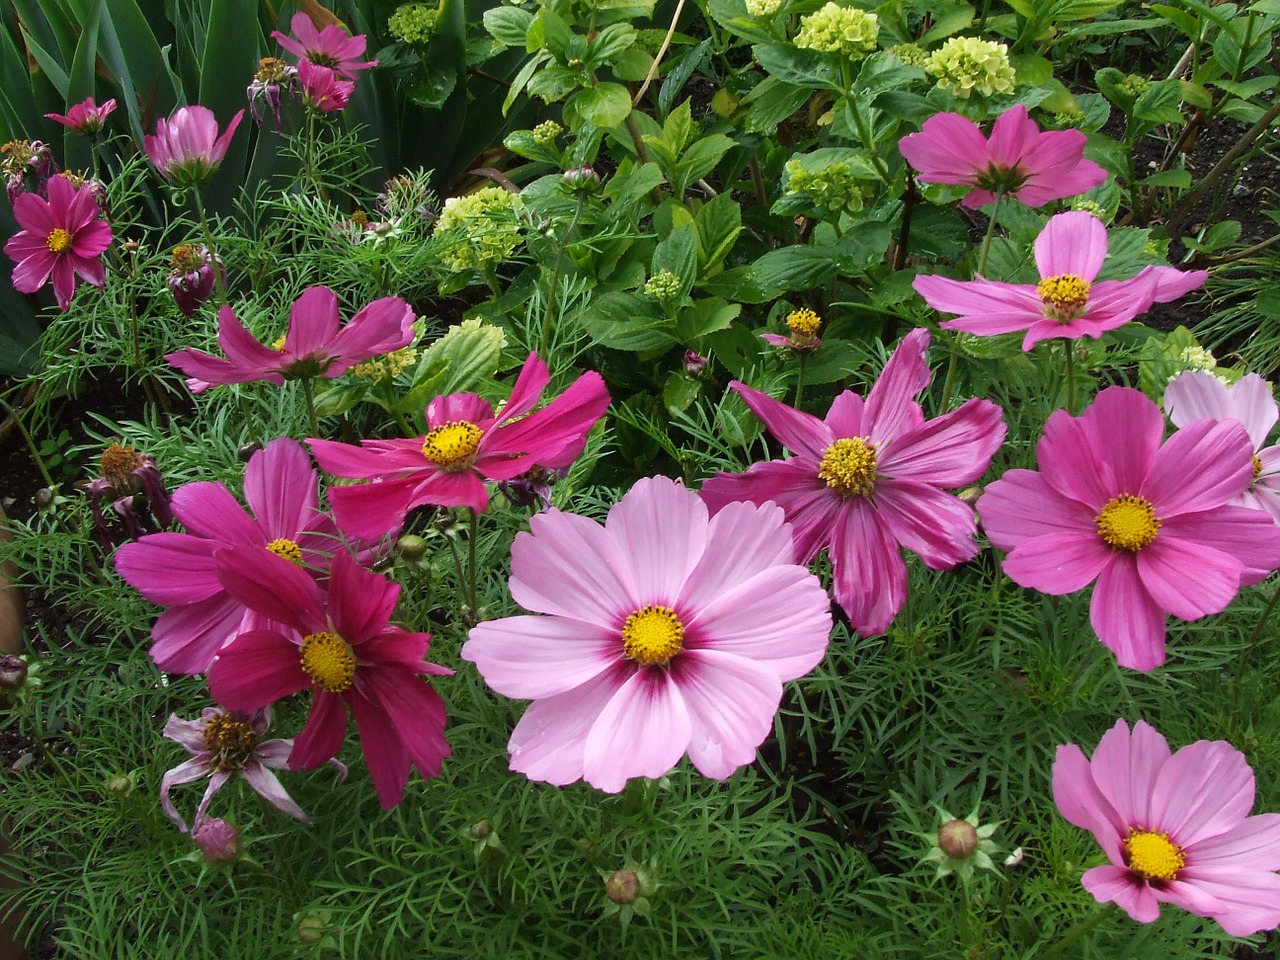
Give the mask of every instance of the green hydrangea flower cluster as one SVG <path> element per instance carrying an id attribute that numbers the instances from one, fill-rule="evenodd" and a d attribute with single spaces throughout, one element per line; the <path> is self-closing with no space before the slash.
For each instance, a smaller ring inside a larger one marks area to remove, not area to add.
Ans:
<path id="1" fill-rule="evenodd" d="M 798 158 L 788 161 L 785 168 L 789 178 L 786 192 L 794 194 L 806 194 L 811 197 L 815 206 L 834 212 L 842 211 L 857 212 L 863 208 L 863 196 L 859 180 L 849 164 L 841 162 L 834 163 L 816 172 L 807 171 Z"/>
<path id="2" fill-rule="evenodd" d="M 680 278 L 669 270 L 661 270 L 646 281 L 643 289 L 645 294 L 664 304 L 674 301 L 682 293 L 682 284 Z"/>
<path id="3" fill-rule="evenodd" d="M 746 7 L 748 14 L 754 17 L 767 17 L 772 16 L 780 10 L 784 0 L 746 0 Z"/>
<path id="4" fill-rule="evenodd" d="M 532 134 L 534 142 L 538 145 L 544 147 L 551 147 L 564 131 L 563 127 L 557 122 L 553 120 L 547 120 L 533 127 Z"/>
<path id="5" fill-rule="evenodd" d="M 490 186 L 467 195 L 446 200 L 433 234 L 436 238 L 454 230 L 461 234 L 457 243 L 442 249 L 441 260 L 453 270 L 459 271 L 500 262 L 511 255 L 521 238 L 519 215 L 525 207 L 519 196 L 501 187 Z"/>
<path id="6" fill-rule="evenodd" d="M 1076 211 L 1082 210 L 1090 213 L 1097 218 L 1105 223 L 1110 219 L 1107 209 L 1101 204 L 1088 198 L 1080 197 L 1075 197 L 1070 201 L 1069 206 L 1071 210 Z"/>
<path id="7" fill-rule="evenodd" d="M 889 47 L 888 52 L 908 66 L 924 69 L 929 58 L 929 53 L 916 43 L 902 43 Z"/>
<path id="8" fill-rule="evenodd" d="M 1119 88 L 1126 96 L 1136 99 L 1151 88 L 1151 79 L 1138 74 L 1129 74 L 1117 84 Z"/>
<path id="9" fill-rule="evenodd" d="M 437 7 L 424 3 L 408 3 L 398 7 L 388 20 L 388 32 L 409 44 L 426 45 L 435 34 L 439 13 Z"/>
<path id="10" fill-rule="evenodd" d="M 879 27 L 877 16 L 857 8 L 841 6 L 833 0 L 815 12 L 801 18 L 799 30 L 794 40 L 796 47 L 827 53 L 838 53 L 852 60 L 861 59 L 876 49 Z"/>
<path id="11" fill-rule="evenodd" d="M 411 345 L 378 357 L 357 364 L 351 369 L 355 375 L 375 380 L 392 380 L 418 360 L 418 349 Z"/>
<path id="12" fill-rule="evenodd" d="M 952 37 L 930 55 L 925 65 L 925 71 L 937 79 L 938 86 L 951 91 L 957 98 L 966 99 L 975 91 L 985 96 L 1014 91 L 1015 73 L 1009 60 L 1007 45 L 972 37 Z"/>
<path id="13" fill-rule="evenodd" d="M 1190 346 L 1183 349 L 1179 358 L 1181 363 L 1188 369 L 1208 372 L 1217 367 L 1217 361 L 1211 351 L 1199 346 Z"/>
<path id="14" fill-rule="evenodd" d="M 1049 119 L 1055 129 L 1064 129 L 1079 128 L 1085 120 L 1085 113 L 1075 106 L 1066 110 L 1053 113 Z"/>

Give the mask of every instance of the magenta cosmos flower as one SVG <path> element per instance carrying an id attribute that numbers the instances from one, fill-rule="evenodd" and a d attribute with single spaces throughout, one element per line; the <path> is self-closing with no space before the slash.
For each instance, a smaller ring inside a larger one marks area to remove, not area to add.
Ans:
<path id="1" fill-rule="evenodd" d="M 292 37 L 274 30 L 271 35 L 282 48 L 300 59 L 300 64 L 307 63 L 327 68 L 351 80 L 357 79 L 358 72 L 376 66 L 378 60 L 358 61 L 358 57 L 364 55 L 366 47 L 366 35 L 351 36 L 341 25 L 331 24 L 318 30 L 306 13 L 298 12 L 291 20 Z"/>
<path id="2" fill-rule="evenodd" d="M 1186 371 L 1173 378 L 1168 384 L 1164 397 L 1165 408 L 1175 426 L 1183 427 L 1198 419 L 1234 419 L 1244 426 L 1253 448 L 1253 473 L 1250 485 L 1236 502 L 1266 512 L 1280 522 L 1280 446 L 1262 447 L 1280 416 L 1280 411 L 1269 383 L 1255 373 L 1248 374 L 1229 387 L 1212 374 L 1201 371 Z"/>
<path id="3" fill-rule="evenodd" d="M 940 113 L 926 120 L 920 132 L 908 135 L 899 140 L 899 150 L 924 182 L 971 186 L 961 205 L 974 209 L 993 202 L 999 195 L 1010 195 L 1028 206 L 1039 207 L 1051 201 L 1081 194 L 1103 183 L 1108 175 L 1101 166 L 1082 157 L 1087 137 L 1079 130 L 1042 132 L 1029 117 L 1026 106 L 1019 104 L 1002 113 L 995 121 L 989 139 L 985 138 L 976 124 L 958 113 Z"/>
<path id="4" fill-rule="evenodd" d="M 478 513 L 485 510 L 489 499 L 484 480 L 509 481 L 537 466 L 558 469 L 566 467 L 583 451 L 588 431 L 607 409 L 610 399 L 601 377 L 592 370 L 581 375 L 565 392 L 542 409 L 534 411 L 550 378 L 547 365 L 531 352 L 519 374 L 510 397 L 498 414 L 484 398 L 470 392 L 437 397 L 426 408 L 427 435 L 409 440 L 365 440 L 360 447 L 314 438 L 308 441 L 321 468 L 336 476 L 372 480 L 368 484 L 331 487 L 328 495 L 341 529 L 354 536 L 373 540 L 401 526 L 408 510 L 421 505 L 466 506 Z"/>
<path id="5" fill-rule="evenodd" d="M 412 307 L 399 297 L 386 297 L 372 302 L 359 311 L 346 325 L 341 327 L 337 295 L 327 286 L 313 286 L 304 291 L 292 306 L 287 334 L 270 347 L 261 343 L 250 334 L 227 305 L 219 309 L 219 345 L 226 354 L 224 359 L 188 347 L 164 358 L 190 376 L 186 384 L 196 394 L 212 386 L 265 380 L 281 386 L 286 380 L 313 377 L 335 378 L 359 362 L 408 346 L 414 338 Z"/>
<path id="6" fill-rule="evenodd" d="M 339 79 L 336 71 L 327 67 L 316 65 L 307 60 L 301 60 L 297 69 L 297 77 L 303 102 L 313 109 L 323 113 L 340 112 L 347 107 L 355 85 L 353 81 Z"/>
<path id="7" fill-rule="evenodd" d="M 173 492 L 171 510 L 189 533 L 154 533 L 121 547 L 115 555 L 116 570 L 148 600 L 169 608 L 153 625 L 150 655 L 160 669 L 173 673 L 190 674 L 206 672 L 221 647 L 242 630 L 259 627 L 259 618 L 224 588 L 217 577 L 213 557 L 215 550 L 228 545 L 243 545 L 281 556 L 319 576 L 328 569 L 331 554 L 342 546 L 332 519 L 319 511 L 316 473 L 304 448 L 289 438 L 277 438 L 251 457 L 245 471 L 245 497 L 252 513 L 248 513 L 222 483 L 203 481 L 187 484 Z"/>
<path id="8" fill-rule="evenodd" d="M 828 598 L 814 575 L 792 562 L 791 533 L 776 505 L 732 504 L 711 519 L 699 496 L 665 477 L 641 479 L 609 512 L 606 524 L 553 509 L 530 519 L 530 532 L 518 534 L 512 548 L 511 594 L 519 605 L 542 616 L 516 616 L 482 623 L 472 629 L 460 656 L 475 663 L 488 685 L 505 696 L 533 700 L 510 738 L 511 769 L 559 786 L 581 779 L 607 792 L 619 792 L 631 777 L 661 777 L 686 753 L 700 772 L 721 780 L 755 758 L 755 749 L 770 731 L 785 681 L 807 674 L 823 656 L 831 626 Z"/>
<path id="9" fill-rule="evenodd" d="M 105 285 L 105 271 L 100 257 L 113 240 L 112 230 L 101 218 L 101 210 L 89 186 L 78 189 L 63 177 L 53 176 L 47 182 L 48 200 L 30 192 L 21 194 L 14 202 L 14 216 L 22 230 L 7 241 L 5 251 L 16 263 L 12 275 L 13 286 L 21 293 L 35 293 L 51 278 L 58 307 L 65 313 L 74 294 L 77 277 L 100 289 Z"/>
<path id="10" fill-rule="evenodd" d="M 1166 266 L 1149 266 L 1130 279 L 1094 282 L 1106 258 L 1108 239 L 1104 223 L 1086 211 L 1073 211 L 1053 216 L 1035 242 L 1033 254 L 1041 279 L 1037 284 L 1013 284 L 987 280 L 979 276 L 968 282 L 932 275 L 917 276 L 912 285 L 934 310 L 962 315 L 939 326 L 982 336 L 1026 331 L 1022 346 L 1025 351 L 1044 339 L 1099 338 L 1103 332 L 1119 328 L 1155 304 L 1172 301 L 1201 286 L 1208 275 L 1206 270 L 1182 271 Z"/>
<path id="11" fill-rule="evenodd" d="M 178 188 L 199 188 L 207 185 L 225 157 L 229 144 L 244 114 L 243 108 L 237 113 L 219 138 L 217 121 L 212 109 L 198 105 L 180 107 L 168 120 L 158 119 L 155 135 L 144 136 L 144 148 L 150 160 L 164 178 Z"/>
<path id="12" fill-rule="evenodd" d="M 243 632 L 221 651 L 208 673 L 212 697 L 231 710 L 254 710 L 302 690 L 313 691 L 308 723 L 296 738 L 288 763 L 292 769 L 312 768 L 334 758 L 346 736 L 348 706 L 355 717 L 364 754 L 382 806 L 387 809 L 399 804 L 413 765 L 425 779 L 437 775 L 450 749 L 444 737 L 445 707 L 439 695 L 421 678 L 425 675 L 450 675 L 452 671 L 424 661 L 431 637 L 426 633 L 409 632 L 389 623 L 401 586 L 365 570 L 345 552 L 334 556 L 327 597 L 308 574 L 266 550 L 230 546 L 215 553 L 218 575 L 226 589 L 241 602 L 274 624 L 272 628 Z"/>
<path id="13" fill-rule="evenodd" d="M 1242 586 L 1257 583 L 1280 564 L 1280 532 L 1268 514 L 1230 504 L 1248 488 L 1252 475 L 1251 448 L 1243 427 L 1235 421 L 1198 420 L 1177 431 L 1163 445 L 1164 419 L 1156 405 L 1135 388 L 1109 387 L 1078 419 L 1059 409 L 1049 419 L 1037 448 L 1040 472 L 1015 468 L 987 488 L 977 507 L 991 543 L 1008 552 L 1003 571 L 1018 584 L 1052 595 L 1073 593 L 1096 581 L 1089 614 L 1094 630 L 1122 666 L 1148 672 L 1165 661 L 1165 613 L 1190 621 L 1225 609 Z"/>
<path id="14" fill-rule="evenodd" d="M 931 381 L 925 355 L 931 336 L 921 328 L 906 335 L 866 399 L 848 390 L 835 399 L 824 422 L 735 381 L 732 386 L 777 439 L 795 455 L 789 459 L 756 464 L 742 475 L 719 474 L 704 483 L 701 494 L 715 514 L 733 501 L 777 502 L 794 528 L 796 560 L 808 564 L 824 546 L 832 563 L 834 596 L 860 635 L 884 633 L 906 598 L 907 573 L 900 546 L 913 550 L 931 569 L 948 569 L 977 555 L 973 509 L 942 488 L 966 485 L 982 476 L 1006 434 L 999 406 L 977 398 L 938 418 L 926 420 L 914 397 Z"/>
<path id="15" fill-rule="evenodd" d="M 304 812 L 289 796 L 272 771 L 284 769 L 293 746 L 292 739 L 261 739 L 270 725 L 270 709 L 265 707 L 252 713 L 228 712 L 206 707 L 197 720 L 188 721 L 171 714 L 162 734 L 183 746 L 193 757 L 168 771 L 162 777 L 160 796 L 163 810 L 186 832 L 188 827 L 170 798 L 171 787 L 208 777 L 209 782 L 192 823 L 198 830 L 214 795 L 236 775 L 241 775 L 251 788 L 280 811 L 308 825 L 312 823 Z M 345 779 L 347 770 L 338 760 L 330 760 Z"/>
<path id="16" fill-rule="evenodd" d="M 1156 921 L 1162 903 L 1171 903 L 1219 923 L 1229 935 L 1246 936 L 1280 924 L 1280 814 L 1249 815 L 1255 796 L 1255 778 L 1242 753 L 1224 741 L 1199 741 L 1171 753 L 1164 737 L 1141 720 L 1131 730 L 1122 719 L 1105 734 L 1089 760 L 1075 744 L 1059 746 L 1053 769 L 1053 793 L 1060 812 L 1071 823 L 1092 832 L 1111 862 L 1084 872 L 1083 885 L 1099 902 L 1114 902 L 1140 923 Z"/>
<path id="17" fill-rule="evenodd" d="M 77 133 L 92 136 L 100 132 L 107 118 L 116 108 L 116 101 L 110 98 L 99 107 L 91 97 L 71 107 L 66 115 L 53 113 L 45 114 L 46 118 L 52 119 Z"/>

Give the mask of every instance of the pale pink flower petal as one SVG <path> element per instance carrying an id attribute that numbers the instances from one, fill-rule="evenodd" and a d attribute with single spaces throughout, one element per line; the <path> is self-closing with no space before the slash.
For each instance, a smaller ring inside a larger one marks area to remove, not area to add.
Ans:
<path id="1" fill-rule="evenodd" d="M 671 770 L 688 749 L 693 731 L 692 720 L 673 671 L 649 668 L 635 671 L 605 705 L 584 741 L 583 780 L 608 793 L 621 792 L 630 777 L 659 778 Z"/>
<path id="2" fill-rule="evenodd" d="M 754 761 L 757 747 L 771 731 L 775 714 L 782 695 L 781 681 L 774 671 L 751 660 L 719 650 L 692 651 L 677 663 L 673 673 L 691 721 L 688 754 L 695 767 L 705 775 L 717 779 L 725 779 L 738 768 Z"/>
<path id="3" fill-rule="evenodd" d="M 1034 251 L 1037 268 L 1043 278 L 1065 274 L 1073 275 L 1091 283 L 1096 277 L 1107 255 L 1108 239 L 1106 227 L 1097 217 L 1086 211 L 1070 211 L 1053 216 L 1034 242 Z"/>

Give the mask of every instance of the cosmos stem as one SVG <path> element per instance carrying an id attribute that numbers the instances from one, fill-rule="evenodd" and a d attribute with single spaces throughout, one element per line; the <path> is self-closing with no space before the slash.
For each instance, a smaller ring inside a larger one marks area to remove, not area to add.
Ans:
<path id="1" fill-rule="evenodd" d="M 210 224 L 208 220 L 199 189 L 194 187 L 191 190 L 192 201 L 198 216 L 204 236 L 205 242 L 219 295 L 220 305 L 225 305 L 228 299 L 225 281 L 221 271 L 218 266 L 219 262 L 217 255 Z"/>
<path id="2" fill-rule="evenodd" d="M 984 276 L 990 247 L 997 223 L 1000 204 L 1004 196 L 1002 192 L 996 194 L 986 233 L 980 251 L 975 273 Z"/>
<path id="3" fill-rule="evenodd" d="M 1118 904 L 1111 902 L 1091 916 L 1080 922 L 1066 932 L 1062 939 L 1042 955 L 1040 960 L 1053 960 L 1116 912 L 1118 908 Z"/>
<path id="4" fill-rule="evenodd" d="M 314 393 L 311 377 L 302 377 L 301 379 L 308 412 L 311 434 L 314 438 L 320 436 L 318 425 L 318 420 L 315 408 Z"/>

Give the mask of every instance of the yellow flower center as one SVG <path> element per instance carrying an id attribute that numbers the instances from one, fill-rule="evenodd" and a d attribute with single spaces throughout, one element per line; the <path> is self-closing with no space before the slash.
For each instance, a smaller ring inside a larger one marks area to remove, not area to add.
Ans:
<path id="1" fill-rule="evenodd" d="M 122 487 L 128 484 L 131 473 L 143 465 L 143 459 L 133 448 L 117 443 L 111 443 L 105 449 L 100 458 L 100 475 L 114 487 Z"/>
<path id="2" fill-rule="evenodd" d="M 210 753 L 210 763 L 217 772 L 242 769 L 251 759 L 257 744 L 257 738 L 249 724 L 233 719 L 229 714 L 219 713 L 210 718 L 204 730 L 205 749 Z"/>
<path id="3" fill-rule="evenodd" d="M 434 464 L 447 472 L 456 472 L 468 467 L 477 451 L 482 435 L 481 428 L 468 421 L 453 421 L 431 430 L 424 439 L 422 450 L 424 456 Z"/>
<path id="4" fill-rule="evenodd" d="M 269 347 L 274 351 L 280 353 L 284 352 L 287 336 L 288 335 L 282 335 L 273 341 Z"/>
<path id="5" fill-rule="evenodd" d="M 62 228 L 54 228 L 48 235 L 46 242 L 49 250 L 55 254 L 59 254 L 64 252 L 70 248 L 72 244 L 72 235 L 66 230 Z"/>
<path id="6" fill-rule="evenodd" d="M 626 656 L 644 666 L 665 666 L 683 647 L 684 627 L 677 615 L 668 607 L 657 605 L 649 605 L 630 613 L 623 626 L 622 636 Z"/>
<path id="7" fill-rule="evenodd" d="M 316 685 L 327 692 L 336 693 L 342 692 L 351 687 L 356 670 L 356 660 L 351 646 L 339 636 L 331 632 L 322 632 L 306 636 L 301 647 L 301 665 Z"/>
<path id="8" fill-rule="evenodd" d="M 826 450 L 820 464 L 818 476 L 843 496 L 868 496 L 874 491 L 877 465 L 877 456 L 874 444 L 869 444 L 862 438 L 839 438 Z"/>
<path id="9" fill-rule="evenodd" d="M 1042 300 L 1044 313 L 1047 317 L 1065 322 L 1076 319 L 1083 314 L 1090 294 L 1091 284 L 1074 274 L 1061 274 L 1042 279 L 1037 286 L 1037 292 Z"/>
<path id="10" fill-rule="evenodd" d="M 1137 552 L 1150 545 L 1156 538 L 1162 522 L 1156 517 L 1153 505 L 1144 498 L 1127 494 L 1110 499 L 1095 518 L 1099 535 L 1112 548 Z"/>
<path id="11" fill-rule="evenodd" d="M 256 75 L 256 79 L 261 83 L 279 83 L 285 78 L 287 70 L 287 63 L 275 57 L 264 57 L 259 60 L 259 70 Z"/>
<path id="12" fill-rule="evenodd" d="M 786 325 L 796 339 L 802 342 L 812 339 L 817 333 L 822 321 L 818 314 L 806 307 L 789 314 L 786 319 Z"/>
<path id="13" fill-rule="evenodd" d="M 1261 459 L 1256 455 L 1252 455 L 1252 481 L 1256 482 L 1261 475 L 1264 468 Z"/>
<path id="14" fill-rule="evenodd" d="M 298 543 L 292 540 L 284 538 L 278 538 L 267 544 L 266 549 L 276 555 L 298 566 L 303 566 L 303 557 L 301 549 Z"/>
<path id="15" fill-rule="evenodd" d="M 1132 829 L 1123 844 L 1129 867 L 1149 880 L 1155 879 L 1168 881 L 1176 879 L 1177 874 L 1185 865 L 1185 856 L 1181 848 L 1171 841 L 1167 833 Z"/>

